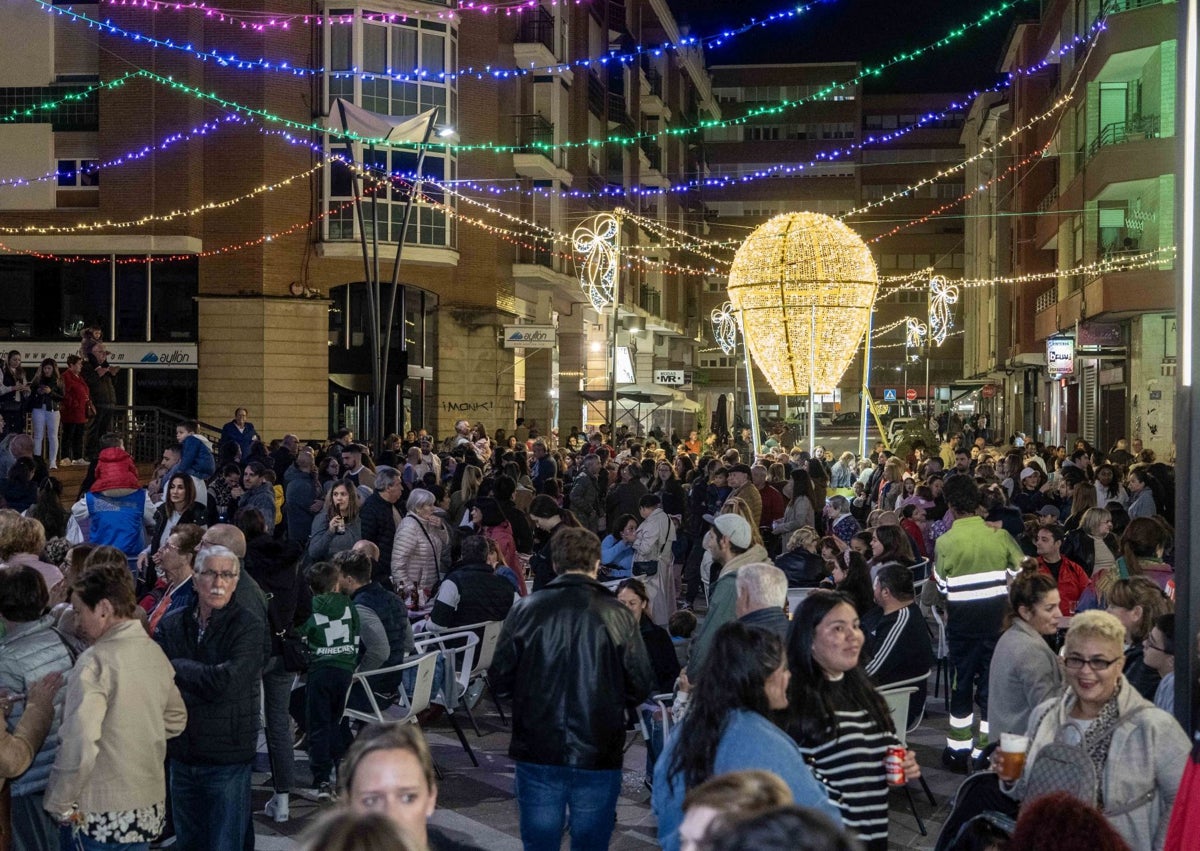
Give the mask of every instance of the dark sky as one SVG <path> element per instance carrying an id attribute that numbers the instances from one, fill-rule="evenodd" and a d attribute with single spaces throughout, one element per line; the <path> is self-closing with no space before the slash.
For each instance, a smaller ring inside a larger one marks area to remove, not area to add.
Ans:
<path id="1" fill-rule="evenodd" d="M 857 60 L 872 66 L 902 52 L 929 44 L 956 27 L 977 19 L 1000 0 L 970 0 L 960 3 L 935 0 L 827 0 L 796 18 L 746 32 L 722 46 L 705 50 L 709 64 L 777 63 Z M 1026 1 L 999 18 L 940 49 L 911 62 L 902 63 L 869 82 L 869 90 L 878 92 L 961 91 L 989 85 L 999 80 L 996 71 L 1012 22 L 1037 14 L 1037 3 Z M 795 0 L 669 0 L 679 22 L 690 26 L 692 35 L 707 36 L 800 4 Z"/>

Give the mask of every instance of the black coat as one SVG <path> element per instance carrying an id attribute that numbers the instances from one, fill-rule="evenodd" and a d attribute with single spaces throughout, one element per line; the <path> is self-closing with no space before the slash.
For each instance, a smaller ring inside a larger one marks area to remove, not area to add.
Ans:
<path id="1" fill-rule="evenodd" d="M 824 561 L 818 554 L 809 552 L 802 548 L 784 553 L 774 559 L 774 565 L 784 572 L 787 577 L 789 587 L 816 588 L 828 573 Z"/>
<path id="2" fill-rule="evenodd" d="M 297 624 L 297 613 L 300 586 L 303 581 L 297 568 L 303 551 L 295 541 L 280 541 L 264 533 L 248 541 L 243 567 L 267 596 L 267 609 L 269 626 L 272 636 L 272 654 L 277 655 L 283 652 L 280 632 L 288 630 Z"/>
<path id="3" fill-rule="evenodd" d="M 489 677 L 497 693 L 513 695 L 513 725 L 509 756 L 520 762 L 594 770 L 620 770 L 625 740 L 625 710 L 638 704 L 649 695 L 656 679 L 637 622 L 614 594 L 594 579 L 581 573 L 568 573 L 554 579 L 545 588 L 517 602 L 505 622 Z"/>
<path id="4" fill-rule="evenodd" d="M 362 504 L 359 514 L 361 532 L 360 539 L 371 541 L 379 547 L 380 557 L 373 571 L 372 579 L 381 582 L 385 588 L 391 588 L 391 558 L 396 528 L 395 515 L 393 511 L 396 507 L 381 497 L 378 491 L 374 491 Z"/>
<path id="5" fill-rule="evenodd" d="M 640 632 L 648 654 L 654 674 L 654 693 L 672 692 L 681 668 L 671 637 L 667 630 L 655 624 L 644 614 L 639 625 Z"/>
<path id="6" fill-rule="evenodd" d="M 231 602 L 212 613 L 202 642 L 198 641 L 198 599 L 186 608 L 167 615 L 160 624 L 155 638 L 175 668 L 175 681 L 188 709 L 188 722 L 183 734 L 168 741 L 168 756 L 188 764 L 221 765 L 248 763 L 254 759 L 260 726 L 259 697 L 261 676 L 266 662 L 261 622 L 250 608 Z"/>

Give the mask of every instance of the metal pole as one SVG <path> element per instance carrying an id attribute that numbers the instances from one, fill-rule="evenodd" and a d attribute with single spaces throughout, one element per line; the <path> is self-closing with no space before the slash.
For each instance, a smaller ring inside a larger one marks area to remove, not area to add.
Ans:
<path id="1" fill-rule="evenodd" d="M 1193 380 L 1200 361 L 1193 339 L 1200 315 L 1195 297 L 1195 280 L 1200 239 L 1195 195 L 1200 186 L 1197 172 L 1198 146 L 1197 100 L 1200 95 L 1200 0 L 1185 0 L 1179 3 L 1180 24 L 1179 71 L 1176 96 L 1177 109 L 1182 116 L 1179 150 L 1180 190 L 1176 192 L 1177 245 L 1181 246 L 1177 278 L 1177 343 L 1178 381 L 1174 420 L 1176 425 L 1175 565 L 1192 565 L 1192 553 L 1200 553 L 1200 524 L 1194 518 L 1191 504 L 1192 468 L 1200 442 L 1200 397 Z M 1176 570 L 1176 668 L 1175 716 L 1193 736 L 1197 727 L 1196 714 L 1197 681 L 1193 639 L 1200 627 L 1200 584 L 1189 569 Z"/>
<path id="2" fill-rule="evenodd" d="M 380 306 L 378 302 L 380 291 L 378 230 L 379 226 L 378 197 L 382 180 L 376 175 L 372 192 L 371 204 L 372 220 L 371 251 L 371 268 L 369 276 L 367 299 L 369 320 L 372 331 L 371 337 L 375 350 L 372 357 L 372 389 L 371 396 L 373 409 L 381 393 L 382 381 L 377 352 L 380 347 L 380 339 L 379 324 Z M 371 163 L 375 161 L 375 147 L 373 143 L 369 147 Z M 376 423 L 371 423 L 370 435 L 376 433 Z M 376 453 L 380 451 L 380 442 L 377 438 Z M 356 430 L 362 430 L 361 422 Z"/>
<path id="3" fill-rule="evenodd" d="M 739 315 L 739 324 L 741 331 L 747 382 L 747 398 L 749 407 L 752 445 L 753 445 L 751 462 L 761 446 L 760 431 L 756 391 L 753 374 L 753 366 L 750 352 L 744 333 L 744 326 Z"/>
<path id="4" fill-rule="evenodd" d="M 930 366 L 932 351 L 931 334 L 927 339 L 927 346 L 925 370 L 925 391 L 924 402 L 927 407 L 929 405 L 930 391 Z"/>
<path id="5" fill-rule="evenodd" d="M 873 310 L 868 314 L 868 325 L 864 340 L 864 359 L 861 401 L 859 453 L 860 457 L 865 457 L 867 453 L 867 441 L 868 419 L 870 414 L 868 394 L 871 358 L 870 345 L 873 327 Z"/>
<path id="6" fill-rule="evenodd" d="M 389 362 L 392 332 L 398 289 L 399 270 L 406 234 L 415 200 L 420 194 L 425 156 L 438 113 L 436 107 L 430 116 L 419 151 L 414 180 L 406 203 L 391 276 L 391 290 L 382 343 L 375 355 L 380 361 L 379 395 L 375 397 L 377 412 L 377 447 L 381 448 L 384 435 L 384 390 Z M 397 412 L 398 430 L 402 432 L 404 423 L 398 407 Z M 401 351 L 406 350 L 406 333 L 401 333 Z M 377 295 L 382 296 L 381 289 Z M 402 324 L 404 313 L 402 309 Z"/>
<path id="7" fill-rule="evenodd" d="M 610 411 L 609 421 L 610 435 L 614 448 L 616 448 L 615 436 L 618 411 L 617 394 L 618 331 L 621 284 L 621 244 L 623 224 L 623 208 L 616 208 L 613 213 L 618 223 L 614 240 L 614 249 L 616 260 L 616 268 L 613 284 L 613 302 L 610 326 L 611 374 L 611 397 L 609 401 Z"/>
<path id="8" fill-rule="evenodd" d="M 808 394 L 808 425 L 809 431 L 808 440 L 809 456 L 813 457 L 815 450 L 815 331 L 816 307 L 814 304 L 811 309 L 810 324 L 810 352 Z"/>

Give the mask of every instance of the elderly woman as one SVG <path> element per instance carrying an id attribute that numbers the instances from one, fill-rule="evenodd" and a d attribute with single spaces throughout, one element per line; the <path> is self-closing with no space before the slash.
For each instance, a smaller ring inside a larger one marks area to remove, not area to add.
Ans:
<path id="1" fill-rule="evenodd" d="M 10 846 L 12 835 L 8 792 L 5 781 L 22 774 L 29 768 L 47 736 L 54 718 L 56 697 L 63 680 L 63 674 L 55 673 L 42 678 L 29 687 L 24 702 L 24 710 L 20 720 L 10 734 L 5 724 L 0 723 L 0 849 L 7 850 Z M 0 720 L 7 719 L 13 708 L 19 702 L 0 695 Z"/>
<path id="2" fill-rule="evenodd" d="M 1068 688 L 1065 694 L 1045 701 L 1033 712 L 1026 733 L 1030 742 L 1023 776 L 1004 791 L 1019 802 L 1055 791 L 1069 791 L 1100 809 L 1132 849 L 1163 849 L 1170 815 L 1189 752 L 1189 740 L 1173 717 L 1140 696 L 1123 675 L 1125 627 L 1109 613 L 1093 611 L 1076 615 L 1066 635 L 1064 665 Z M 1077 777 L 1064 777 L 1062 757 L 1072 749 L 1081 750 L 1081 761 L 1092 769 Z M 1059 757 L 1040 768 L 1038 758 L 1053 745 Z"/>
<path id="3" fill-rule="evenodd" d="M 166 813 L 166 740 L 183 732 L 188 715 L 175 679 L 175 671 L 162 650 L 149 638 L 138 618 L 132 577 L 124 560 L 119 558 L 87 569 L 72 587 L 72 600 L 82 630 L 92 645 L 78 658 L 66 692 L 60 745 L 45 795 L 45 811 L 57 816 L 62 826 L 62 847 L 143 849 L 162 832 Z"/>
<path id="4" fill-rule="evenodd" d="M 407 513 L 397 528 L 392 551 L 391 566 L 393 585 L 404 598 L 409 599 L 416 591 L 418 604 L 423 606 L 430 596 L 430 592 L 439 579 L 442 556 L 449 546 L 447 533 L 441 520 L 435 513 L 435 495 L 428 490 L 418 489 L 411 493 L 406 503 Z"/>
<path id="5" fill-rule="evenodd" d="M 1078 529 L 1069 533 L 1064 543 L 1063 554 L 1081 566 L 1088 575 L 1094 578 L 1097 573 L 1115 567 L 1119 547 L 1116 539 L 1112 534 L 1113 522 L 1111 513 L 1106 508 L 1089 508 L 1081 517 Z"/>
<path id="6" fill-rule="evenodd" d="M 8 566 L 25 565 L 31 567 L 41 575 L 48 593 L 62 578 L 61 570 L 55 566 L 41 561 L 40 556 L 46 545 L 44 529 L 41 523 L 31 518 L 27 518 L 10 509 L 0 510 L 0 562 Z"/>
<path id="7" fill-rule="evenodd" d="M 817 587 L 828 572 L 824 560 L 818 552 L 818 547 L 821 541 L 820 537 L 812 526 L 805 526 L 793 532 L 787 540 L 786 551 L 774 560 L 775 565 L 781 569 L 787 577 L 789 587 Z"/>
<path id="8" fill-rule="evenodd" d="M 676 536 L 674 524 L 664 511 L 659 493 L 647 493 L 640 499 L 639 510 L 642 521 L 638 528 L 633 544 L 634 558 L 632 569 L 634 575 L 640 577 L 645 586 L 650 602 L 648 613 L 651 620 L 660 627 L 666 627 L 670 617 L 676 611 L 676 586 L 674 572 L 673 546 Z"/>
<path id="9" fill-rule="evenodd" d="M 1058 694 L 1064 685 L 1060 661 L 1045 639 L 1056 634 L 1060 615 L 1059 594 L 1055 580 L 1048 574 L 1025 570 L 1015 578 L 1009 590 L 1009 626 L 997 642 L 989 671 L 988 705 L 990 736 L 996 740 L 1001 733 L 1025 733 L 1031 711 L 1043 701 Z"/>
<path id="10" fill-rule="evenodd" d="M 72 665 L 71 652 L 55 632 L 51 616 L 47 615 L 49 593 L 39 575 L 29 566 L 15 566 L 0 570 L 0 621 L 5 633 L 0 642 L 0 693 L 25 694 L 29 685 L 47 675 L 68 672 Z M 48 848 L 56 845 L 57 825 L 43 809 L 43 798 L 51 768 L 59 748 L 59 724 L 63 717 L 60 711 L 54 720 L 48 737 L 34 758 L 33 765 L 13 782 L 11 789 L 14 820 L 29 837 L 21 847 Z M 16 703 L 8 720 L 15 726 L 20 723 L 24 704 Z M 61 698 L 55 705 L 61 711 Z"/>

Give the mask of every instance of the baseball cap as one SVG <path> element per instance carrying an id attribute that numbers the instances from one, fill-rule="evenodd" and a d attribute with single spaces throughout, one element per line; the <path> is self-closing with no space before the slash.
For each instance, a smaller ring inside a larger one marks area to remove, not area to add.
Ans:
<path id="1" fill-rule="evenodd" d="M 713 523 L 715 529 L 723 536 L 729 539 L 734 546 L 744 549 L 749 548 L 752 542 L 752 535 L 750 527 L 746 520 L 737 514 L 723 514 L 714 518 Z"/>
<path id="2" fill-rule="evenodd" d="M 1044 505 L 1038 512 L 1039 515 L 1050 517 L 1060 518 L 1060 513 L 1059 509 L 1052 505 Z"/>
<path id="3" fill-rule="evenodd" d="M 1021 472 L 1019 478 L 1022 481 L 1031 476 L 1035 475 L 1038 471 L 1030 467 L 1025 467 Z"/>

